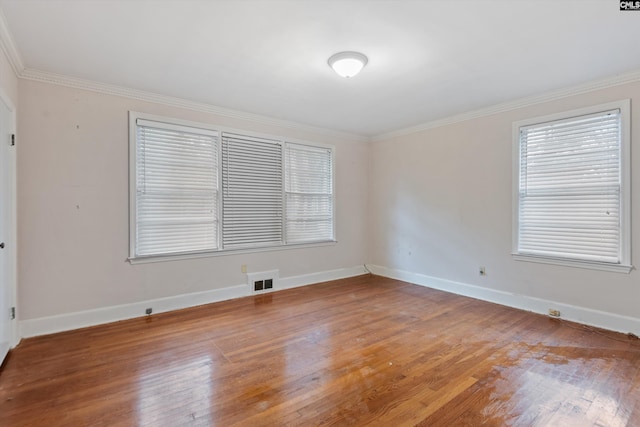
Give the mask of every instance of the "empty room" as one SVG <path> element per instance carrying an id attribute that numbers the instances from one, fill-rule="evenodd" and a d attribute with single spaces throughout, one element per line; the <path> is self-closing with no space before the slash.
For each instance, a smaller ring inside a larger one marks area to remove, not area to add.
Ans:
<path id="1" fill-rule="evenodd" d="M 640 426 L 640 237 L 640 2 L 615 0 L 307 0 L 0 0 L 0 426 Z"/>

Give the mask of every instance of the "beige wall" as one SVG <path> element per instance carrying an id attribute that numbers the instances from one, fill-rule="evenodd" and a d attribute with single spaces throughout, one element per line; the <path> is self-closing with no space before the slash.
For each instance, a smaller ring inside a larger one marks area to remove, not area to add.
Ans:
<path id="1" fill-rule="evenodd" d="M 5 96 L 8 98 L 13 105 L 13 107 L 17 107 L 18 101 L 18 80 L 4 52 L 0 52 L 0 88 Z"/>
<path id="2" fill-rule="evenodd" d="M 371 169 L 370 234 L 373 241 L 368 258 L 373 264 L 510 293 L 529 296 L 587 308 L 640 318 L 640 277 L 637 271 L 624 274 L 515 261 L 511 258 L 512 202 L 512 122 L 519 120 L 632 97 L 632 129 L 640 130 L 640 82 L 611 88 L 425 131 L 376 143 L 372 146 Z M 640 265 L 640 197 L 636 197 L 640 186 L 640 131 L 632 133 L 632 172 L 632 230 L 633 264 Z M 487 277 L 479 277 L 478 266 L 486 266 Z"/>
<path id="3" fill-rule="evenodd" d="M 639 318 L 640 284 L 638 273 L 624 274 L 514 261 L 511 256 L 512 121 L 628 98 L 640 106 L 640 83 L 615 87 L 369 144 L 180 109 L 131 99 L 24 80 L 18 81 L 12 73 L 2 76 L 2 89 L 11 97 L 19 93 L 18 132 L 20 139 L 18 166 L 19 309 L 23 320 L 228 287 L 246 282 L 239 265 L 247 263 L 250 272 L 277 269 L 283 278 L 370 263 L 480 287 Z M 337 201 L 337 246 L 275 251 L 148 264 L 132 265 L 125 261 L 128 255 L 128 128 L 127 111 L 132 110 L 336 145 Z M 632 248 L 640 247 L 640 198 L 632 197 Z M 632 169 L 640 169 L 639 136 L 632 134 Z M 640 174 L 632 173 L 632 194 L 640 185 Z M 632 111 L 632 129 L 640 129 L 640 116 Z M 480 278 L 477 267 L 485 265 L 488 275 Z M 0 60 L 0 72 L 12 69 Z M 632 263 L 640 262 L 634 250 Z"/>
<path id="4" fill-rule="evenodd" d="M 290 129 L 285 129 L 124 98 L 20 79 L 18 122 L 20 145 L 18 164 L 19 309 L 23 320 L 221 288 L 246 283 L 246 278 L 239 267 L 247 263 L 249 272 L 279 269 L 281 278 L 361 265 L 366 261 L 366 225 L 362 219 L 366 216 L 368 177 L 367 144 Z M 325 247 L 232 255 L 147 264 L 130 265 L 126 260 L 128 251 L 128 110 L 209 123 L 336 145 L 337 244 Z"/>

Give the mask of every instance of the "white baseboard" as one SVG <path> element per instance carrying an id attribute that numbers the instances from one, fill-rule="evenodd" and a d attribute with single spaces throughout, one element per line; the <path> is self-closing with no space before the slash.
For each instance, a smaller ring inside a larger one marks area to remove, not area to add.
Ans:
<path id="1" fill-rule="evenodd" d="M 362 275 L 368 273 L 363 266 L 357 266 L 353 267 L 325 271 L 290 277 L 280 278 L 278 282 L 278 289 L 280 290 L 293 288 L 323 282 Z"/>
<path id="2" fill-rule="evenodd" d="M 152 307 L 154 314 L 196 306 L 240 297 L 249 295 L 249 288 L 244 284 L 214 290 L 173 296 L 114 306 L 25 320 L 20 321 L 20 329 L 21 337 L 25 338 L 70 330 L 144 316 L 145 308 Z"/>
<path id="3" fill-rule="evenodd" d="M 38 318 L 20 321 L 20 337 L 25 338 L 65 331 L 144 316 L 145 308 L 152 307 L 154 314 L 222 301 L 251 295 L 251 288 L 246 284 L 242 284 L 225 288 L 161 298 L 126 304 Z M 279 289 L 285 289 L 365 274 L 366 272 L 363 266 L 352 267 L 278 279 Z"/>
<path id="4" fill-rule="evenodd" d="M 481 287 L 464 283 L 452 281 L 421 274 L 374 265 L 367 264 L 367 268 L 374 274 L 444 291 L 474 298 L 511 307 L 547 315 L 550 307 L 560 311 L 562 319 L 624 333 L 632 333 L 640 336 L 640 319 L 563 303 Z"/>

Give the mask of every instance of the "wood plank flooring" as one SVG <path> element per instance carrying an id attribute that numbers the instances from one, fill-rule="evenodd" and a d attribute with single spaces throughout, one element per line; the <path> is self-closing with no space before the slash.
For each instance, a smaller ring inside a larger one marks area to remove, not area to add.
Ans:
<path id="1" fill-rule="evenodd" d="M 188 309 L 79 330 L 24 340 L 9 356 L 0 372 L 0 426 L 317 426 L 322 425 L 399 426 L 640 426 L 640 343 L 637 339 L 380 277 L 364 276 Z"/>

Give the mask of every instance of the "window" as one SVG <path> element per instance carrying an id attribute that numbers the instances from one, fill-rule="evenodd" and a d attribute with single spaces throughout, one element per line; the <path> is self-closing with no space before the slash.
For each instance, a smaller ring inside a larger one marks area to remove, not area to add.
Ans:
<path id="1" fill-rule="evenodd" d="M 222 167 L 223 173 L 223 245 L 226 249 L 261 246 L 283 245 L 282 149 L 279 141 L 248 137 L 236 134 L 223 133 Z"/>
<path id="2" fill-rule="evenodd" d="M 131 262 L 190 256 L 201 256 L 240 250 L 255 250 L 334 241 L 333 148 L 255 136 L 236 131 L 226 131 L 205 125 L 130 112 L 130 258 Z"/>
<path id="3" fill-rule="evenodd" d="M 135 160 L 136 177 L 135 194 L 135 224 L 134 255 L 140 256 L 180 252 L 214 250 L 218 247 L 217 207 L 218 199 L 218 139 L 216 133 L 206 130 L 138 119 L 136 129 Z"/>
<path id="4" fill-rule="evenodd" d="M 577 111 L 514 123 L 514 255 L 516 259 L 626 272 L 630 271 L 630 243 L 629 120 L 630 104 L 628 100 Z"/>
<path id="5" fill-rule="evenodd" d="M 333 233 L 333 210 L 332 153 L 330 149 L 298 144 L 288 144 L 285 151 L 286 179 L 286 208 L 287 212 L 286 229 L 286 235 L 289 242 L 300 243 L 332 239 Z"/>

